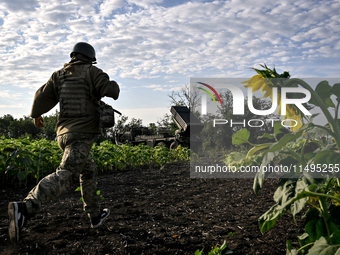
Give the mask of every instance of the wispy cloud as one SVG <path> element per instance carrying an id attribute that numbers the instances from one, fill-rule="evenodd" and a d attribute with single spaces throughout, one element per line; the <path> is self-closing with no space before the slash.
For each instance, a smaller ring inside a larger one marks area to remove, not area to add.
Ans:
<path id="1" fill-rule="evenodd" d="M 23 93 L 14 93 L 9 90 L 3 90 L 5 91 L 0 91 L 0 97 L 5 98 L 7 98 L 14 99 L 14 100 L 22 98 Z"/>
<path id="2" fill-rule="evenodd" d="M 132 79 L 137 82 L 150 79 L 149 84 L 160 84 L 156 87 L 143 87 L 154 91 L 165 92 L 175 89 L 174 86 L 165 86 L 172 80 L 177 80 L 177 76 L 190 77 L 199 75 L 215 77 L 229 76 L 237 77 L 251 74 L 250 67 L 262 62 L 292 72 L 296 75 L 313 76 L 338 76 L 338 70 L 334 64 L 339 64 L 340 54 L 340 3 L 335 0 L 320 1 L 284 0 L 277 2 L 268 0 L 222 1 L 182 1 L 169 7 L 169 2 L 160 0 L 99 0 L 95 1 L 65 0 L 46 1 L 40 0 L 3 0 L 0 4 L 0 64 L 1 68 L 0 85 L 13 86 L 34 90 L 46 82 L 52 73 L 63 66 L 62 64 L 69 61 L 69 54 L 74 44 L 79 41 L 87 41 L 95 47 L 99 66 L 111 76 L 115 77 L 123 83 Z M 163 84 L 159 83 L 157 79 L 163 79 Z"/>
<path id="3" fill-rule="evenodd" d="M 3 109 L 16 109 L 20 108 L 24 109 L 27 108 L 27 105 L 23 103 L 20 104 L 6 105 L 4 105 L 0 104 L 0 108 Z"/>
<path id="4" fill-rule="evenodd" d="M 142 87 L 147 88 L 157 91 L 162 91 L 166 92 L 173 91 L 177 91 L 182 90 L 180 89 L 184 86 L 179 86 L 175 87 L 171 85 L 146 85 Z"/>
<path id="5" fill-rule="evenodd" d="M 117 73 L 122 77 L 131 77 L 139 79 L 174 73 L 188 74 L 208 68 L 226 69 L 231 67 L 244 68 L 251 66 L 256 60 L 263 58 L 275 62 L 278 52 L 286 52 L 285 61 L 295 62 L 311 54 L 310 48 L 323 53 L 322 57 L 328 57 L 333 49 L 333 57 L 338 57 L 339 53 L 334 51 L 338 41 L 339 22 L 334 17 L 340 8 L 336 1 L 311 1 L 308 6 L 288 0 L 278 3 L 263 0 L 258 2 L 248 1 L 218 1 L 206 3 L 191 2 L 169 8 L 157 5 L 160 1 L 112 1 L 82 2 L 76 1 L 66 2 L 58 0 L 48 4 L 44 2 L 26 1 L 24 5 L 16 1 L 5 0 L 2 5 L 4 13 L 0 44 L 8 49 L 3 57 L 9 65 L 21 68 L 26 72 L 35 72 L 34 66 L 39 66 L 43 71 L 52 70 L 65 61 L 73 44 L 77 41 L 83 40 L 91 42 L 97 48 L 99 64 L 106 68 L 116 67 Z M 135 12 L 114 13 L 118 9 L 124 10 L 134 4 L 143 8 Z M 290 52 L 292 44 L 298 51 Z M 27 62 L 35 63 L 27 66 Z M 16 85 L 23 81 L 17 80 Z M 275 64 L 280 64 L 280 58 Z M 11 75 L 15 80 L 17 75 Z M 325 41 L 326 37 L 332 40 Z M 153 4 L 151 8 L 145 8 Z"/>

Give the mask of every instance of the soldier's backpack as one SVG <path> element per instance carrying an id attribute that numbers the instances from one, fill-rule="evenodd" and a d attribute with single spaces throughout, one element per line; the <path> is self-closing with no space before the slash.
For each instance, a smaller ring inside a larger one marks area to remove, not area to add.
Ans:
<path id="1" fill-rule="evenodd" d="M 114 126 L 115 124 L 115 113 L 119 113 L 117 114 L 122 115 L 120 112 L 114 109 L 109 105 L 102 101 L 99 102 L 100 106 L 100 119 L 99 126 L 102 128 L 109 128 Z"/>

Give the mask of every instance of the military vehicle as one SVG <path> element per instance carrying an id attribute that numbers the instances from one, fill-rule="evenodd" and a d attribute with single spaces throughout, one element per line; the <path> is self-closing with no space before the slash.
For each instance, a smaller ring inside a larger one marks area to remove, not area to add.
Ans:
<path id="1" fill-rule="evenodd" d="M 179 128 L 175 131 L 175 135 L 171 135 L 170 130 L 163 128 L 159 128 L 155 136 L 154 131 L 146 127 L 130 128 L 125 129 L 115 134 L 115 138 L 116 144 L 120 145 L 126 143 L 130 143 L 134 145 L 145 144 L 151 147 L 154 147 L 158 145 L 162 145 L 171 149 L 175 149 L 180 145 L 184 147 L 196 147 L 200 145 L 199 133 L 201 132 L 204 126 L 187 107 L 183 106 L 172 106 L 170 111 L 176 124 Z"/>

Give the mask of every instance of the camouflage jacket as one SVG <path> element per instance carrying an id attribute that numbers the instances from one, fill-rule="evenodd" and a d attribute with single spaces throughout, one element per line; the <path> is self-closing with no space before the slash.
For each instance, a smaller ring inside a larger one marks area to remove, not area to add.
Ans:
<path id="1" fill-rule="evenodd" d="M 46 84 L 39 88 L 36 92 L 33 103 L 30 116 L 34 118 L 38 117 L 52 109 L 60 100 L 58 91 L 58 87 L 60 87 L 60 70 L 54 72 Z M 105 96 L 110 97 L 116 100 L 118 98 L 120 90 L 118 84 L 114 81 L 110 81 L 108 75 L 100 69 L 91 65 L 85 77 L 85 80 L 89 86 L 90 90 L 90 100 L 97 101 Z M 59 117 L 57 125 L 57 136 L 70 132 L 85 133 L 100 133 L 99 122 L 99 115 L 94 113 L 87 116 L 75 118 L 75 117 Z M 79 60 L 64 64 L 63 69 L 65 73 L 69 73 L 80 72 L 84 64 L 89 64 Z"/>

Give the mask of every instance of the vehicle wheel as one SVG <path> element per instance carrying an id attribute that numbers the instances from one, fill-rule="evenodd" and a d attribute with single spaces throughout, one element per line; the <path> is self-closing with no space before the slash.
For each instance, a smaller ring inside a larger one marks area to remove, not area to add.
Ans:
<path id="1" fill-rule="evenodd" d="M 176 149 L 179 145 L 180 144 L 176 141 L 175 141 L 171 143 L 170 148 L 171 150 Z"/>

